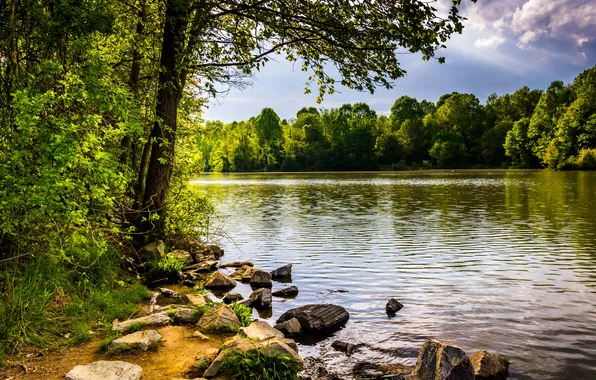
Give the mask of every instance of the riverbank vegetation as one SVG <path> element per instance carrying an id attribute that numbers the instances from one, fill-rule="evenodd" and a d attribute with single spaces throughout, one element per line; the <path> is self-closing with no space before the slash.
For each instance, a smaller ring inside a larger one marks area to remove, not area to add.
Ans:
<path id="1" fill-rule="evenodd" d="M 388 116 L 379 115 L 365 103 L 347 104 L 335 109 L 302 108 L 292 120 L 280 120 L 274 110 L 266 108 L 257 116 L 245 121 L 224 124 L 220 122 L 207 122 L 198 137 L 206 171 L 298 171 L 321 170 L 376 170 L 381 167 L 394 169 L 496 167 L 568 169 L 596 169 L 596 66 L 581 73 L 569 84 L 554 80 L 544 92 L 523 87 L 512 94 L 491 95 L 483 105 L 474 94 L 449 93 L 444 95 L 435 103 L 403 96 L 395 101 Z"/>

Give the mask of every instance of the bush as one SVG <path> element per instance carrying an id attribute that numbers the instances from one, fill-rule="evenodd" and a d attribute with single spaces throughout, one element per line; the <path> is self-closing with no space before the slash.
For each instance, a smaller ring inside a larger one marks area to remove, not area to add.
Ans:
<path id="1" fill-rule="evenodd" d="M 574 168 L 580 170 L 596 170 L 596 149 L 582 149 L 576 157 L 572 159 L 573 165 Z"/>
<path id="2" fill-rule="evenodd" d="M 295 379 L 300 368 L 298 363 L 292 358 L 288 356 L 279 355 L 275 356 L 266 356 L 256 349 L 242 353 L 238 352 L 233 352 L 224 359 L 220 371 L 233 379 L 246 380 L 286 380 Z"/>
<path id="3" fill-rule="evenodd" d="M 230 306 L 238 318 L 242 326 L 246 327 L 249 326 L 252 320 L 252 309 L 244 305 L 236 303 L 235 303 Z"/>
<path id="4" fill-rule="evenodd" d="M 176 281 L 180 278 L 180 274 L 185 264 L 185 259 L 180 257 L 169 256 L 165 256 L 155 263 L 152 263 L 151 268 L 148 275 L 148 280 L 156 280 L 165 278 L 169 281 Z"/>

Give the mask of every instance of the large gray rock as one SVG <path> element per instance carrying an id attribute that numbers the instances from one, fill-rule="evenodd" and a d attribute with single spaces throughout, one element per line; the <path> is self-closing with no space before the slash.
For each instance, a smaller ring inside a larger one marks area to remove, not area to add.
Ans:
<path id="1" fill-rule="evenodd" d="M 288 264 L 275 270 L 271 272 L 271 275 L 273 279 L 284 279 L 290 277 L 291 277 L 292 271 L 292 264 Z"/>
<path id="2" fill-rule="evenodd" d="M 114 321 L 112 325 L 112 331 L 126 332 L 133 326 L 137 327 L 154 326 L 163 326 L 171 324 L 172 320 L 167 313 L 156 313 L 147 316 L 134 319 L 127 320 L 122 322 Z"/>
<path id="3" fill-rule="evenodd" d="M 285 335 L 280 331 L 270 326 L 267 322 L 261 321 L 256 321 L 251 323 L 248 327 L 244 327 L 240 328 L 238 335 L 242 337 L 257 341 L 261 341 L 270 339 L 274 338 L 278 338 L 283 339 Z"/>
<path id="4" fill-rule="evenodd" d="M 506 380 L 508 376 L 508 371 L 509 361 L 501 355 L 485 351 L 476 351 L 470 358 L 475 374 L 475 380 Z"/>
<path id="5" fill-rule="evenodd" d="M 210 289 L 214 289 L 218 290 L 234 288 L 237 284 L 234 279 L 219 271 L 216 271 L 205 283 L 203 288 Z"/>
<path id="6" fill-rule="evenodd" d="M 272 279 L 271 274 L 265 271 L 258 269 L 256 270 L 255 270 L 249 282 L 251 286 L 256 287 L 271 288 L 272 286 L 271 277 Z"/>
<path id="7" fill-rule="evenodd" d="M 300 323 L 295 317 L 291 319 L 284 322 L 281 322 L 275 325 L 275 329 L 277 329 L 283 333 L 286 336 L 292 337 L 293 336 L 298 336 L 302 334 L 302 327 Z"/>
<path id="8" fill-rule="evenodd" d="M 222 303 L 215 307 L 205 312 L 201 317 L 197 323 L 198 329 L 205 332 L 219 331 L 228 332 L 236 332 L 241 326 L 241 324 L 234 312 L 230 307 Z"/>
<path id="9" fill-rule="evenodd" d="M 143 331 L 138 331 L 131 334 L 126 335 L 115 340 L 110 343 L 109 348 L 113 350 L 123 348 L 135 349 L 139 349 L 146 352 L 149 348 L 154 347 L 161 342 L 162 338 L 161 335 L 154 330 L 145 330 Z"/>
<path id="10" fill-rule="evenodd" d="M 474 369 L 469 358 L 461 348 L 449 345 L 436 340 L 429 339 L 422 347 L 419 353 L 416 366 L 412 374 L 411 378 L 417 380 L 475 380 Z"/>
<path id="11" fill-rule="evenodd" d="M 238 268 L 243 266 L 247 266 L 252 267 L 254 266 L 253 262 L 250 260 L 240 260 L 236 261 L 233 261 L 220 264 L 220 268 L 236 267 Z"/>
<path id="12" fill-rule="evenodd" d="M 158 261 L 160 259 L 165 255 L 165 247 L 166 249 L 165 243 L 161 240 L 157 240 L 157 241 L 147 244 L 137 251 L 137 261 L 140 263 L 145 263 Z"/>
<path id="13" fill-rule="evenodd" d="M 140 366 L 126 362 L 120 361 L 100 361 L 85 365 L 77 365 L 64 376 L 68 380 L 139 380 L 142 374 L 142 370 Z"/>
<path id="14" fill-rule="evenodd" d="M 266 309 L 271 307 L 272 303 L 272 294 L 270 289 L 266 288 L 262 288 L 254 291 L 248 298 L 252 301 L 251 306 L 257 309 Z"/>
<path id="15" fill-rule="evenodd" d="M 278 297 L 295 297 L 299 294 L 299 290 L 296 286 L 292 285 L 293 286 L 286 287 L 276 291 L 272 292 L 272 295 Z"/>
<path id="16" fill-rule="evenodd" d="M 284 322 L 289 320 L 295 318 L 300 322 L 303 332 L 314 332 L 322 330 L 338 328 L 344 325 L 349 319 L 349 313 L 341 306 L 330 304 L 311 304 L 292 309 L 281 315 L 277 322 L 278 323 Z"/>

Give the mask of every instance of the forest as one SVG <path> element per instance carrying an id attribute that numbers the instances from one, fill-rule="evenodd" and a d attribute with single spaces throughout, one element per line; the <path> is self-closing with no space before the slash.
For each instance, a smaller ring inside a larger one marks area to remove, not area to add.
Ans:
<path id="1" fill-rule="evenodd" d="M 437 168 L 507 168 L 596 169 L 596 66 L 579 74 L 570 85 L 556 80 L 543 91 L 523 87 L 513 93 L 500 96 L 492 93 L 483 105 L 474 94 L 449 93 L 444 95 L 435 103 L 403 96 L 395 101 L 388 116 L 378 114 L 365 103 L 347 104 L 335 109 L 302 108 L 292 120 L 281 120 L 273 109 L 266 108 L 257 116 L 245 121 L 224 124 L 218 121 L 207 121 L 197 136 L 197 142 L 202 155 L 204 170 L 222 172 L 261 171 L 358 170 Z"/>

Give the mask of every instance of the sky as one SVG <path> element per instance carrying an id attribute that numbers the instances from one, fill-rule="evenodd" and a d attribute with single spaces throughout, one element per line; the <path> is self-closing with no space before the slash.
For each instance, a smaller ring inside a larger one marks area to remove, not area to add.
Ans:
<path id="1" fill-rule="evenodd" d="M 435 102 L 442 94 L 454 92 L 474 93 L 483 103 L 491 93 L 503 94 L 511 93 L 523 86 L 544 90 L 554 79 L 569 82 L 582 71 L 596 65 L 596 0 L 478 0 L 476 4 L 469 0 L 462 0 L 461 12 L 467 19 L 463 33 L 452 37 L 446 48 L 437 55 L 446 57 L 446 64 L 440 64 L 435 60 L 425 62 L 417 55 L 400 56 L 401 65 L 407 72 L 406 76 L 394 82 L 393 90 L 379 89 L 373 94 L 337 87 L 334 95 L 326 95 L 322 104 L 316 104 L 316 88 L 312 88 L 314 94 L 304 95 L 304 85 L 308 74 L 282 59 L 268 64 L 253 76 L 251 85 L 243 89 L 232 89 L 225 95 L 211 101 L 204 114 L 204 119 L 228 122 L 247 119 L 258 114 L 265 107 L 273 108 L 282 119 L 292 119 L 300 108 L 310 106 L 332 108 L 348 103 L 365 102 L 380 115 L 388 115 L 393 102 L 402 95 L 406 95 Z M 439 0 L 438 8 L 445 4 L 445 0 Z"/>

